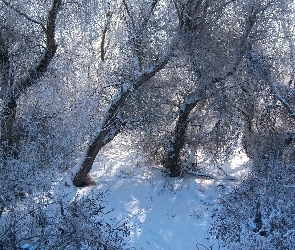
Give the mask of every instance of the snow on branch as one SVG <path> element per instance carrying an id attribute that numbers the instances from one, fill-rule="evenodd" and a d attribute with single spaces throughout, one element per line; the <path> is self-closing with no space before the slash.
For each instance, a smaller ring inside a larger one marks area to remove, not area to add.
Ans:
<path id="1" fill-rule="evenodd" d="M 31 22 L 36 24 L 40 26 L 43 30 L 44 31 L 46 31 L 46 29 L 43 23 L 32 18 L 28 15 L 25 13 L 20 11 L 20 10 L 13 6 L 12 5 L 11 3 L 4 0 L 1 0 L 4 4 L 13 10 L 21 16 L 22 16 Z"/>
<path id="2" fill-rule="evenodd" d="M 295 111 L 291 106 L 289 103 L 281 94 L 276 83 L 273 81 L 271 81 L 271 84 L 274 91 L 276 97 L 280 102 L 287 110 L 292 118 L 295 119 Z"/>
<path id="3" fill-rule="evenodd" d="M 236 72 L 239 65 L 243 58 L 247 53 L 249 49 L 250 45 L 248 39 L 250 34 L 252 30 L 257 18 L 257 15 L 259 11 L 255 9 L 253 9 L 249 15 L 249 16 L 246 22 L 244 31 L 240 39 L 240 48 L 237 53 L 237 56 L 235 60 L 226 71 L 221 73 L 218 75 L 212 78 L 210 81 L 203 84 L 203 88 L 199 88 L 193 91 L 186 99 L 185 103 L 182 105 L 181 110 L 185 109 L 187 105 L 191 105 L 194 106 L 201 100 L 202 96 L 202 92 L 204 92 L 213 85 L 217 83 L 225 80 Z"/>
<path id="4" fill-rule="evenodd" d="M 168 52 L 161 57 L 147 69 L 140 73 L 135 79 L 133 84 L 134 88 L 135 89 L 139 88 L 144 83 L 151 78 L 165 66 L 168 62 L 173 53 L 172 49 L 171 48 Z"/>
<path id="5" fill-rule="evenodd" d="M 36 83 L 38 79 L 40 79 L 46 72 L 49 65 L 55 54 L 57 49 L 57 45 L 55 39 L 56 19 L 58 14 L 61 9 L 62 5 L 62 0 L 53 0 L 51 8 L 49 11 L 46 18 L 47 22 L 46 23 L 46 27 L 41 26 L 43 30 L 46 40 L 45 39 L 46 46 L 45 50 L 40 58 L 38 65 L 34 68 L 30 69 L 27 77 L 21 81 L 15 84 L 14 89 L 14 99 L 16 99 L 24 92 L 30 87 Z M 35 21 L 29 20 L 32 22 L 36 23 Z M 42 25 L 38 22 L 37 23 L 38 25 Z"/>
<path id="6" fill-rule="evenodd" d="M 209 173 L 203 172 L 199 172 L 190 170 L 185 173 L 190 174 L 197 176 L 207 178 L 214 180 L 217 180 L 217 178 L 213 175 Z"/>
<path id="7" fill-rule="evenodd" d="M 272 80 L 271 72 L 270 70 L 270 66 L 266 60 L 261 56 L 253 51 L 250 51 L 249 56 L 249 61 L 250 67 L 254 72 L 259 74 L 265 81 L 269 83 L 272 89 L 275 96 L 281 104 L 285 107 L 292 118 L 295 119 L 295 111 L 290 104 L 283 96 L 280 91 L 276 82 Z"/>

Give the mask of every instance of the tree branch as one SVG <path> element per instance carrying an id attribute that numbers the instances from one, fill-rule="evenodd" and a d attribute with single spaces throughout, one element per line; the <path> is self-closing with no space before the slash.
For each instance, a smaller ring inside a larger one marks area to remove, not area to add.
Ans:
<path id="1" fill-rule="evenodd" d="M 124 0 L 122 1 L 128 15 L 131 20 L 132 26 L 133 29 L 135 27 L 134 22 L 134 20 L 132 16 L 129 8 L 126 2 L 126 0 Z"/>
<path id="2" fill-rule="evenodd" d="M 281 94 L 276 83 L 272 81 L 271 82 L 271 83 L 274 93 L 276 97 L 284 107 L 285 107 L 292 118 L 295 119 L 295 111 L 291 106 L 289 103 Z"/>
<path id="3" fill-rule="evenodd" d="M 112 12 L 110 11 L 109 10 L 106 14 L 106 16 L 107 20 L 104 28 L 102 33 L 101 44 L 100 43 L 101 51 L 101 61 L 104 61 L 105 59 L 106 50 L 105 49 L 105 42 L 106 34 L 108 30 L 110 27 L 110 21 L 112 16 Z"/>
<path id="4" fill-rule="evenodd" d="M 31 22 L 36 24 L 40 26 L 45 33 L 46 29 L 43 23 L 33 19 L 27 15 L 28 14 L 22 12 L 15 7 L 11 5 L 12 4 L 4 0 L 1 0 L 4 4 L 19 14 L 19 15 L 24 17 Z"/>
<path id="5" fill-rule="evenodd" d="M 44 29 L 46 40 L 46 48 L 42 56 L 38 65 L 34 68 L 29 71 L 29 75 L 24 79 L 14 86 L 14 99 L 17 99 L 20 95 L 37 82 L 37 80 L 41 78 L 47 70 L 48 67 L 57 50 L 57 45 L 55 41 L 55 37 L 56 19 L 59 11 L 60 11 L 62 4 L 62 0 L 54 0 L 46 18 L 47 19 L 46 28 Z"/>
<path id="6" fill-rule="evenodd" d="M 158 72 L 167 64 L 173 53 L 173 51 L 174 50 L 170 49 L 167 54 L 164 55 L 160 58 L 146 70 L 137 77 L 137 79 L 135 79 L 134 85 L 133 85 L 135 89 L 139 88 L 141 85 L 151 78 Z"/>

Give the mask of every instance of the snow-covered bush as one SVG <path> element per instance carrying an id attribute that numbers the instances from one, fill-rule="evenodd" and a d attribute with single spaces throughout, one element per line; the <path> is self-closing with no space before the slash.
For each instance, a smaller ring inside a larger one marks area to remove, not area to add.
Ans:
<path id="1" fill-rule="evenodd" d="M 54 199 L 51 193 L 43 194 L 39 194 L 34 197 L 28 197 L 18 203 L 6 208 L 0 222 L 0 249 L 4 249 L 8 250 L 21 248 L 26 249 L 84 249 L 99 249 L 104 250 L 121 249 L 124 243 L 124 237 L 129 235 L 128 223 L 124 221 L 116 222 L 116 225 L 111 225 L 103 221 L 103 215 L 110 212 L 105 209 L 106 204 L 105 199 L 107 194 L 106 190 L 92 195 L 74 198 L 71 202 L 62 201 L 62 197 Z"/>
<path id="2" fill-rule="evenodd" d="M 295 216 L 295 187 L 294 183 L 295 177 L 295 166 L 276 161 L 268 165 L 265 177 L 263 177 L 254 171 L 246 177 L 240 186 L 236 186 L 230 193 L 220 198 L 221 209 L 216 211 L 213 215 L 215 221 L 211 229 L 212 236 L 218 240 L 227 249 L 255 249 L 260 250 L 291 249 L 295 248 L 294 234 Z"/>

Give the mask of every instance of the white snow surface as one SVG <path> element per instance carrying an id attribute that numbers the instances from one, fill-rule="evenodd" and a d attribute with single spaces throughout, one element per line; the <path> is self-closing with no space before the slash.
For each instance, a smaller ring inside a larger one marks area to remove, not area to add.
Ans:
<path id="1" fill-rule="evenodd" d="M 214 209 L 219 207 L 218 200 L 221 194 L 229 191 L 231 187 L 238 184 L 240 175 L 246 171 L 242 165 L 249 159 L 239 151 L 234 155 L 232 160 L 222 168 L 231 176 L 226 176 L 216 172 L 213 179 L 188 174 L 182 178 L 170 178 L 161 167 L 157 167 L 147 162 L 139 152 L 138 147 L 130 141 L 127 137 L 119 136 L 98 155 L 91 173 L 98 185 L 84 188 L 65 187 L 68 198 L 72 198 L 76 195 L 85 195 L 98 192 L 102 190 L 109 190 L 106 210 L 113 211 L 104 215 L 104 220 L 113 225 L 121 221 L 128 220 L 131 232 L 124 249 L 181 250 L 200 249 L 221 249 L 217 241 L 209 238 L 208 230 L 213 220 L 211 216 Z M 66 182 L 70 183 L 70 177 Z"/>

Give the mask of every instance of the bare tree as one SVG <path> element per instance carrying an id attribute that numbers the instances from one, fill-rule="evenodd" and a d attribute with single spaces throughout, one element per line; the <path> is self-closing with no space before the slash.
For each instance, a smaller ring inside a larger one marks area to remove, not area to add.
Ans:
<path id="1" fill-rule="evenodd" d="M 132 95 L 136 92 L 138 88 L 145 84 L 167 64 L 173 52 L 173 45 L 172 45 L 161 53 L 151 55 L 147 56 L 146 52 L 149 46 L 144 40 L 148 34 L 150 27 L 150 20 L 159 1 L 155 0 L 149 3 L 139 3 L 137 11 L 131 14 L 132 10 L 126 1 L 123 1 L 122 7 L 125 11 L 126 15 L 123 17 L 128 20 L 127 22 L 127 29 L 129 33 L 129 42 L 133 55 L 132 55 L 135 68 L 128 74 L 128 78 L 124 78 L 116 83 L 117 88 L 117 92 L 113 97 L 106 109 L 101 119 L 100 124 L 88 145 L 83 156 L 80 168 L 73 180 L 73 184 L 76 186 L 81 187 L 89 184 L 89 173 L 97 155 L 101 148 L 112 140 L 122 129 L 126 125 L 127 121 L 122 118 L 122 110 L 126 102 L 130 101 Z M 103 42 L 105 32 L 103 32 L 102 41 Z M 124 68 L 119 70 L 124 72 Z M 123 77 L 118 76 L 119 79 Z"/>
<path id="2" fill-rule="evenodd" d="M 15 72 L 19 71 L 11 61 L 11 50 L 10 46 L 17 46 L 18 40 L 15 41 L 13 35 L 17 36 L 19 34 L 12 34 L 12 37 L 7 37 L 7 34 L 11 33 L 13 29 L 3 24 L 1 25 L 0 38 L 1 49 L 0 53 L 1 69 L 1 100 L 2 104 L 1 115 L 1 145 L 6 155 L 7 151 L 11 151 L 15 154 L 14 144 L 19 143 L 12 138 L 17 134 L 14 130 L 14 125 L 18 99 L 23 94 L 32 86 L 36 84 L 44 75 L 57 50 L 57 45 L 55 40 L 56 32 L 56 22 L 57 16 L 62 6 L 62 0 L 54 0 L 45 18 L 47 23 L 44 23 L 31 17 L 22 10 L 19 9 L 10 2 L 2 0 L 1 2 L 3 9 L 8 9 L 30 24 L 35 29 L 39 29 L 45 38 L 44 46 L 42 50 L 39 51 L 39 54 L 33 56 L 32 60 L 34 61 L 37 56 L 37 63 L 28 68 L 23 77 L 15 77 Z M 34 42 L 42 44 L 43 37 L 40 37 L 40 40 Z M 30 63 L 24 61 L 23 64 L 26 68 Z M 13 32 L 18 32 L 17 30 Z"/>
<path id="3" fill-rule="evenodd" d="M 218 60 L 215 56 L 223 59 L 217 70 L 212 67 L 210 70 L 202 70 L 202 60 L 196 58 L 195 61 L 199 61 L 199 65 L 195 66 L 195 69 L 199 67 L 200 71 L 193 73 L 198 76 L 196 82 L 196 89 L 183 98 L 185 99 L 180 106 L 178 118 L 167 149 L 167 155 L 164 161 L 164 166 L 170 170 L 170 176 L 174 177 L 181 175 L 181 153 L 187 140 L 186 135 L 189 123 L 191 122 L 190 115 L 193 109 L 202 101 L 207 101 L 215 88 L 215 98 L 218 99 L 222 91 L 218 86 L 224 82 L 236 72 L 241 62 L 248 50 L 248 43 L 249 37 L 256 22 L 257 16 L 263 9 L 253 5 L 246 12 L 246 17 L 243 24 L 240 24 L 241 33 L 237 34 L 238 40 L 229 40 L 220 46 L 220 37 L 218 43 L 208 41 L 207 51 L 210 55 L 209 62 L 213 63 L 212 57 Z M 179 15 L 180 19 L 179 23 L 183 26 L 182 29 L 188 30 L 190 35 L 187 41 L 190 41 L 190 46 L 185 46 L 190 50 L 191 57 L 197 57 L 204 54 L 193 52 L 191 49 L 198 39 L 206 38 L 210 36 L 208 30 L 212 29 L 212 22 L 214 26 L 218 21 L 215 15 L 216 13 L 212 12 L 216 6 L 208 1 L 199 1 L 194 6 L 197 10 L 191 6 L 183 5 L 182 9 L 189 7 L 185 11 L 179 12 L 190 13 L 185 16 Z M 216 16 L 222 16 L 222 12 L 226 12 L 229 2 L 226 2 L 217 7 L 216 12 L 219 14 Z M 228 44 L 235 48 L 232 51 L 228 50 L 227 53 L 231 53 L 225 61 L 226 55 L 215 53 L 219 50 L 228 49 Z M 198 15 L 199 21 L 192 26 L 191 21 L 196 12 Z M 215 125 L 219 124 L 221 117 L 216 120 Z M 211 18 L 211 24 L 207 21 Z M 196 30 L 199 32 L 195 35 Z M 178 1 L 175 5 L 179 5 Z M 229 24 L 232 25 L 239 25 L 237 24 Z"/>

